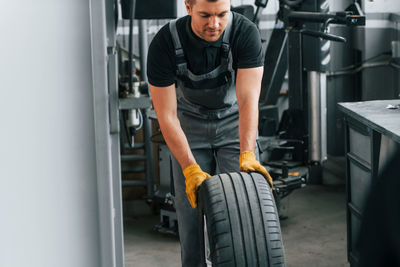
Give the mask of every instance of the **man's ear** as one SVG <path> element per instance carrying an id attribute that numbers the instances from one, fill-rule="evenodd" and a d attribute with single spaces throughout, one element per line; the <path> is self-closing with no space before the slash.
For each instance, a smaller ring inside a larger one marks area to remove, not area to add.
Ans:
<path id="1" fill-rule="evenodd" d="M 192 13 L 191 6 L 189 2 L 185 0 L 185 5 L 188 15 L 192 15 Z"/>

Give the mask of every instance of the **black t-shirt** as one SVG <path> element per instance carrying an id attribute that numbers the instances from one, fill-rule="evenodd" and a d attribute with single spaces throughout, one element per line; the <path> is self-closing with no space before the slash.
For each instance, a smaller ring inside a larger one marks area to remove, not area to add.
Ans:
<path id="1" fill-rule="evenodd" d="M 188 66 L 192 73 L 199 75 L 209 72 L 216 68 L 220 64 L 221 58 L 221 47 L 223 35 L 215 42 L 208 42 L 201 39 L 194 34 L 190 26 L 191 16 L 185 16 L 177 21 L 176 26 Z M 233 17 L 233 21 L 230 38 L 230 48 L 232 52 L 233 62 L 233 68 L 235 71 L 239 68 L 250 68 L 259 67 L 264 65 L 264 59 L 259 31 L 253 23 L 245 17 L 232 11 Z M 148 53 L 147 72 L 149 83 L 155 86 L 163 87 L 172 85 L 176 79 L 176 66 L 175 51 L 168 23 L 162 27 L 151 42 Z"/>

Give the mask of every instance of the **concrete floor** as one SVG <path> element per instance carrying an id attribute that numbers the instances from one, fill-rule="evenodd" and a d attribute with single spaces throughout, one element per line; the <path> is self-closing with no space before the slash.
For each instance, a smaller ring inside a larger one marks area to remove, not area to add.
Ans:
<path id="1" fill-rule="evenodd" d="M 343 178 L 339 178 L 337 172 L 324 169 L 323 185 L 308 185 L 304 188 L 295 191 L 281 204 L 285 206 L 282 212 L 289 217 L 281 222 L 281 226 L 286 258 L 286 266 L 291 267 L 313 266 L 322 267 L 333 267 L 348 266 L 346 252 L 346 228 L 345 197 L 345 187 L 343 183 Z M 124 228 L 125 236 L 125 253 L 126 267 L 140 266 L 145 267 L 151 267 L 180 266 L 180 249 L 178 237 L 159 233 L 153 230 L 153 226 L 159 222 L 159 217 L 152 215 L 149 208 L 142 202 L 136 202 L 130 216 L 125 218 Z"/>

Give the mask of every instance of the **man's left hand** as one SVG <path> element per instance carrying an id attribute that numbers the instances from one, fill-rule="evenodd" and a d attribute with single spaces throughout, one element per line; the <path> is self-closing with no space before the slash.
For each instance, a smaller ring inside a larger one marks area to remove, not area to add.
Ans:
<path id="1" fill-rule="evenodd" d="M 244 152 L 242 152 L 239 157 L 240 171 L 246 171 L 244 172 L 250 171 L 254 171 L 262 173 L 267 179 L 272 190 L 273 186 L 273 182 L 272 178 L 266 169 L 260 163 L 256 158 L 254 152 L 248 151 Z"/>

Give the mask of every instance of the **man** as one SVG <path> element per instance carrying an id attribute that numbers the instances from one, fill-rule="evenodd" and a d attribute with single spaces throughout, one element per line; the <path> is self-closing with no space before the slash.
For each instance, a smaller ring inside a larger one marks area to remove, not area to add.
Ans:
<path id="1" fill-rule="evenodd" d="M 243 16 L 230 11 L 230 0 L 184 0 L 188 16 L 172 21 L 161 29 L 154 38 L 149 48 L 148 63 L 148 76 L 153 103 L 164 138 L 173 156 L 172 164 L 175 193 L 175 202 L 181 246 L 183 266 L 201 266 L 200 255 L 204 249 L 199 247 L 196 193 L 198 188 L 204 180 L 217 172 L 221 173 L 243 171 L 258 171 L 264 174 L 272 186 L 272 180 L 265 168 L 256 159 L 256 143 L 258 124 L 258 102 L 263 71 L 264 60 L 259 33 L 255 25 Z"/>

